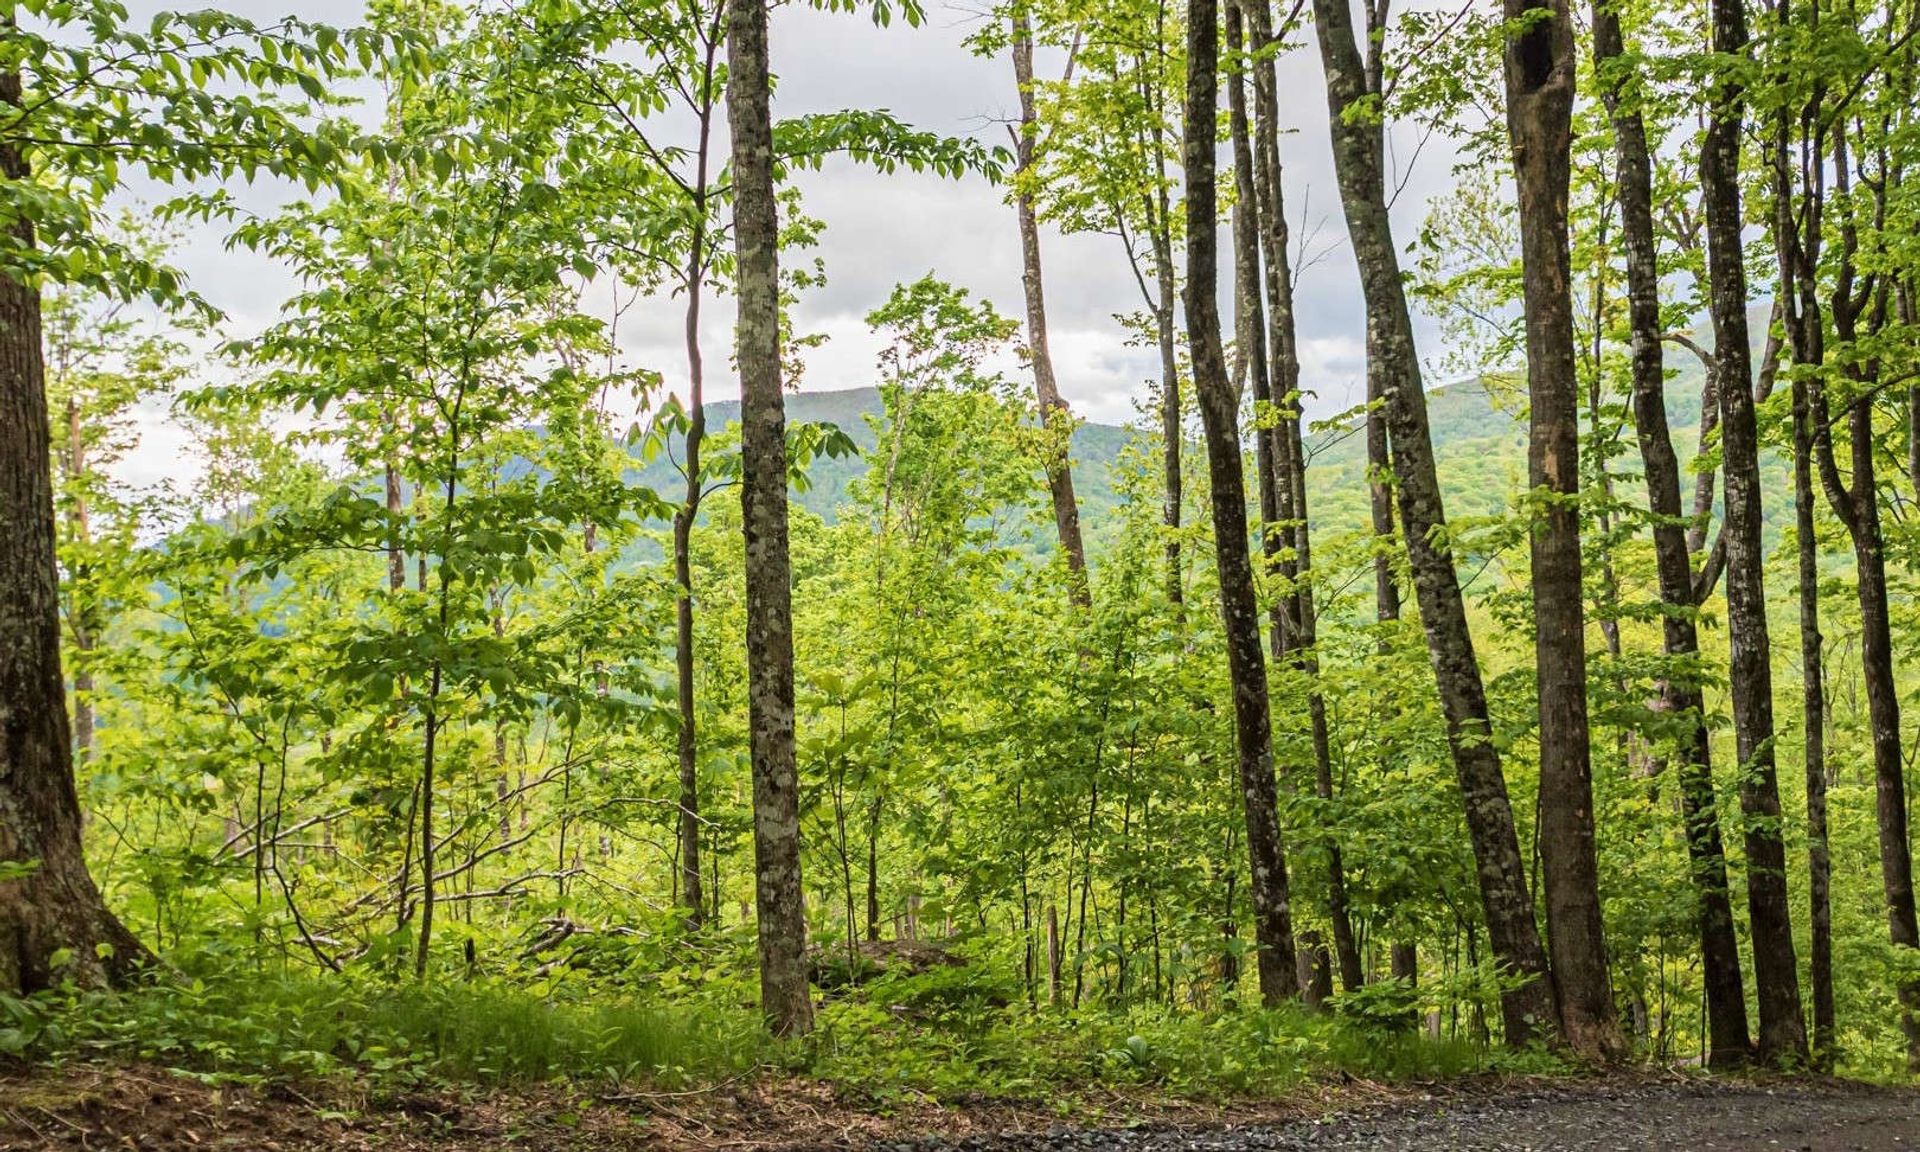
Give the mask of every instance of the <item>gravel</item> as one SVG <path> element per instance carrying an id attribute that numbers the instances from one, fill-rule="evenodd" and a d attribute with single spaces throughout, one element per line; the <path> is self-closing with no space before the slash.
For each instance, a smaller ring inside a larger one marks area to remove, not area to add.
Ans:
<path id="1" fill-rule="evenodd" d="M 1838 1152 L 1920 1152 L 1920 1094 L 1839 1082 L 1784 1082 L 1762 1085 L 1697 1082 L 1674 1082 L 1607 1087 L 1531 1088 L 1516 1091 L 1429 1098 L 1420 1102 L 1332 1114 L 1313 1120 L 1196 1130 L 1081 1131 L 1062 1129 L 1041 1133 L 875 1144 L 870 1152 L 1321 1152 L 1524 1152 L 1562 1150 L 1639 1152 L 1646 1149 Z"/>

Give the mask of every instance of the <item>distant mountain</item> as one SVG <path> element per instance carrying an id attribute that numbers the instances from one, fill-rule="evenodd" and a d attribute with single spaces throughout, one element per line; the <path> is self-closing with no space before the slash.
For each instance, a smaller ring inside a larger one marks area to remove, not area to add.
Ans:
<path id="1" fill-rule="evenodd" d="M 870 419 L 882 416 L 883 404 L 877 388 L 790 393 L 786 398 L 787 421 L 833 424 L 846 433 L 865 454 L 878 442 Z M 1118 458 L 1130 435 L 1127 429 L 1112 425 L 1087 423 L 1076 428 L 1072 442 L 1076 488 L 1084 511 L 1090 518 L 1113 507 L 1118 502 L 1109 478 L 1110 467 Z M 795 503 L 831 522 L 847 499 L 851 483 L 869 470 L 865 455 L 817 460 L 809 470 L 809 489 L 794 493 Z M 634 473 L 631 479 L 671 496 L 682 482 L 669 459 L 659 458 Z M 706 405 L 708 429 L 719 429 L 740 418 L 739 401 L 721 401 Z"/>
<path id="2" fill-rule="evenodd" d="M 1500 514 L 1526 486 L 1526 432 L 1523 394 L 1510 386 L 1476 379 L 1436 388 L 1428 393 L 1429 420 L 1448 516 L 1454 521 Z M 1309 440 L 1309 497 L 1316 528 L 1327 533 L 1362 529 L 1368 522 L 1365 440 L 1357 418 L 1340 426 L 1318 429 Z M 1083 422 L 1074 433 L 1072 447 L 1076 485 L 1085 517 L 1096 530 L 1103 515 L 1118 503 L 1110 473 L 1134 432 L 1123 426 Z M 881 415 L 882 403 L 876 388 L 790 393 L 786 402 L 788 420 L 832 423 L 847 433 L 864 451 L 877 441 L 868 418 Z M 846 500 L 850 483 L 868 469 L 864 457 L 820 460 L 813 466 L 809 490 L 795 495 L 796 503 L 829 520 Z M 1699 422 L 1699 373 L 1696 365 L 1684 363 L 1668 390 L 1669 421 L 1683 468 L 1695 453 Z M 637 471 L 633 479 L 670 495 L 678 482 L 671 464 L 662 458 Z M 719 428 L 739 418 L 739 403 L 728 401 L 707 405 L 709 428 Z M 1629 433 L 1613 469 L 1638 475 L 1638 451 Z M 1790 520 L 1792 503 L 1785 496 L 1768 501 L 1769 522 Z M 1778 461 L 1769 461 L 1768 492 L 1787 492 L 1787 478 Z M 1621 496 L 1639 502 L 1645 490 L 1637 479 L 1622 482 Z"/>

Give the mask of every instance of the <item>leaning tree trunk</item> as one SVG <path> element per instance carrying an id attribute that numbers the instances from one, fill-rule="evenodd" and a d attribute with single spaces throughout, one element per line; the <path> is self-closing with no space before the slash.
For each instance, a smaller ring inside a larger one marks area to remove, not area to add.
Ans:
<path id="1" fill-rule="evenodd" d="M 1574 36 L 1566 0 L 1505 0 L 1508 23 L 1526 21 L 1524 30 L 1509 35 L 1504 50 L 1508 124 L 1519 204 L 1530 421 L 1529 482 L 1539 501 L 1530 535 L 1540 755 L 1539 834 L 1553 975 L 1564 1038 L 1576 1054 L 1610 1060 L 1625 1052 L 1613 1011 L 1600 901 L 1586 693 L 1586 647 L 1579 522 L 1578 390 L 1573 342 L 1568 221 L 1572 106 L 1575 82 Z"/>
<path id="2" fill-rule="evenodd" d="M 1247 826 L 1260 986 L 1264 1003 L 1275 1005 L 1297 993 L 1286 865 L 1278 818 L 1265 663 L 1250 555 L 1236 395 L 1225 365 L 1217 303 L 1216 208 L 1214 153 L 1217 94 L 1218 24 L 1216 0 L 1193 0 L 1189 13 L 1187 82 L 1183 156 L 1186 180 L 1187 274 L 1184 297 L 1195 387 L 1205 429 L 1220 598 L 1234 701 L 1239 778 Z"/>
<path id="3" fill-rule="evenodd" d="M 1766 1062 L 1806 1058 L 1806 1040 L 1795 960 L 1775 758 L 1769 635 L 1765 601 L 1761 498 L 1755 409 L 1753 404 L 1739 180 L 1743 93 L 1738 80 L 1722 79 L 1715 86 L 1701 161 L 1711 312 L 1715 339 L 1714 376 L 1721 411 L 1730 677 L 1748 867 L 1748 900 L 1759 1014 L 1759 1056 Z M 1714 51 L 1728 58 L 1746 57 L 1748 38 L 1744 0 L 1710 0 Z"/>
<path id="4" fill-rule="evenodd" d="M 1593 10 L 1595 66 L 1609 77 L 1603 92 L 1614 130 L 1618 204 L 1625 250 L 1631 347 L 1632 411 L 1647 484 L 1658 583 L 1662 602 L 1663 653 L 1672 664 L 1661 686 L 1660 709 L 1688 726 L 1680 741 L 1678 773 L 1691 877 L 1696 890 L 1711 1066 L 1724 1067 L 1747 1060 L 1749 1038 L 1741 968 L 1713 781 L 1702 688 L 1693 667 L 1698 662 L 1697 605 L 1681 504 L 1680 470 L 1666 416 L 1656 239 L 1652 210 L 1651 164 L 1643 118 L 1627 93 L 1627 81 L 1616 70 L 1625 66 L 1625 40 L 1613 0 L 1598 0 Z"/>
<path id="5" fill-rule="evenodd" d="M 83 861 L 80 812 L 60 655 L 60 620 L 54 511 L 39 288 L 15 270 L 0 271 L 0 993 L 28 995 L 67 980 L 86 986 L 122 980 L 151 959 L 146 950 L 107 908 Z M 17 183 L 31 179 L 25 160 L 11 144 L 0 144 L 0 174 Z M 21 77 L 14 71 L 0 76 L 0 101 L 18 107 L 22 97 Z M 29 248 L 36 240 L 31 222 L 23 218 L 12 225 L 16 243 Z"/>
<path id="6" fill-rule="evenodd" d="M 773 174 L 766 0 L 731 0 L 728 15 L 728 80 L 726 95 L 732 141 L 737 304 L 736 355 L 742 388 L 742 495 L 745 544 L 749 739 L 753 778 L 756 899 L 762 1011 L 773 1033 L 785 1036 L 809 1032 L 813 1019 L 806 963 L 797 779 L 784 404 L 781 383 L 777 222 Z"/>
<path id="7" fill-rule="evenodd" d="M 1040 415 L 1049 432 L 1046 468 L 1058 539 L 1069 569 L 1072 598 L 1083 607 L 1091 602 L 1081 525 L 1070 462 L 1069 438 L 1072 426 L 1072 416 L 1058 389 L 1049 347 L 1038 224 L 1035 207 L 1025 179 L 1034 162 L 1038 129 L 1033 70 L 1033 42 L 1029 16 L 1023 4 L 1015 3 L 1012 16 L 1012 52 L 1020 106 L 1020 125 L 1015 137 L 1016 161 L 1014 192 L 1022 254 L 1022 277 L 1028 326 L 1028 347 L 1035 380 Z"/>
<path id="8" fill-rule="evenodd" d="M 1350 13 L 1344 0 L 1314 0 L 1315 25 L 1325 71 L 1337 180 L 1367 304 L 1369 355 L 1377 360 L 1397 481 L 1396 495 L 1418 604 L 1435 674 L 1475 858 L 1483 907 L 1496 960 L 1509 975 L 1523 978 L 1501 998 L 1507 1043 L 1521 1046 L 1543 1029 L 1552 1032 L 1558 1017 L 1545 955 L 1539 938 L 1504 777 L 1492 736 L 1484 690 L 1449 546 L 1412 326 L 1387 207 L 1377 115 L 1368 106 L 1367 72 L 1355 42 Z"/>

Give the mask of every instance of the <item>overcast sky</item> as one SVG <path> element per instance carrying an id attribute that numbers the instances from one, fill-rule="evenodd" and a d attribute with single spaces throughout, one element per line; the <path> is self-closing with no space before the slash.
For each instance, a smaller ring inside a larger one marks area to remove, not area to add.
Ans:
<path id="1" fill-rule="evenodd" d="M 989 299 L 1008 316 L 1024 318 L 1015 216 L 1000 190 L 979 177 L 956 181 L 904 172 L 883 175 L 837 159 L 798 178 L 807 211 L 827 225 L 820 248 L 828 283 L 801 298 L 797 318 L 801 330 L 827 334 L 827 344 L 808 355 L 802 390 L 847 389 L 872 383 L 877 346 L 863 319 L 897 284 L 931 272 Z M 776 9 L 772 29 L 776 118 L 843 108 L 884 108 L 919 128 L 1003 145 L 1016 98 L 1010 61 L 975 57 L 963 42 L 980 18 L 960 6 L 931 6 L 922 27 L 875 28 L 864 15 L 832 14 L 791 2 Z M 1335 412 L 1362 398 L 1362 309 L 1357 276 L 1345 238 L 1333 176 L 1321 69 L 1309 29 L 1301 45 L 1280 61 L 1286 198 L 1295 235 L 1309 234 L 1316 259 L 1299 274 L 1298 318 L 1310 416 Z M 1152 349 L 1129 347 L 1114 315 L 1139 310 L 1141 299 L 1116 238 L 1046 233 L 1042 240 L 1053 354 L 1062 392 L 1082 419 L 1118 423 L 1130 419 L 1158 369 Z M 292 284 L 284 272 L 260 257 L 227 250 L 217 229 L 192 231 L 177 259 L 196 289 L 228 314 L 228 333 L 243 336 L 270 322 Z M 1428 200 L 1452 183 L 1453 151 L 1441 140 L 1416 150 L 1411 128 L 1395 130 L 1392 151 L 1418 160 L 1393 179 L 1406 181 L 1394 211 L 1403 246 L 1424 219 Z M 630 311 L 621 321 L 618 341 L 629 363 L 662 371 L 670 388 L 682 382 L 678 306 L 668 301 Z M 127 478 L 136 482 L 180 473 L 182 437 L 156 411 Z M 726 363 L 733 309 L 726 301 L 708 309 L 705 333 L 709 363 Z M 358 17 L 356 0 L 319 0 L 302 6 L 302 16 L 348 24 Z M 288 1 L 233 2 L 234 9 L 267 20 Z M 738 394 L 725 373 L 709 373 L 710 400 Z M 285 194 L 270 188 L 242 192 L 250 206 L 266 207 Z"/>

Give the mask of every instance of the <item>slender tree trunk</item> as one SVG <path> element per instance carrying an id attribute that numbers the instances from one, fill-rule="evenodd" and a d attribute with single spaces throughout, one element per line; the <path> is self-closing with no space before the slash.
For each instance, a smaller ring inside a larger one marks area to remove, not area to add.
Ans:
<path id="1" fill-rule="evenodd" d="M 1458 579 L 1444 533 L 1445 522 L 1412 326 L 1387 209 L 1378 119 L 1360 103 L 1368 99 L 1367 71 L 1356 45 L 1349 10 L 1343 0 L 1314 0 L 1315 27 L 1327 76 L 1329 116 L 1342 201 L 1366 299 L 1370 356 L 1377 361 L 1397 481 L 1396 495 L 1416 593 L 1472 839 L 1482 903 L 1497 960 L 1508 973 L 1523 979 L 1501 999 L 1507 1043 L 1519 1045 L 1557 1024 L 1556 1007 L 1534 915 L 1504 777 L 1491 734 L 1485 696 Z"/>
<path id="2" fill-rule="evenodd" d="M 1876 482 L 1871 395 L 1854 400 L 1850 417 L 1854 512 L 1851 518 L 1856 566 L 1856 584 L 1861 615 L 1861 674 L 1867 690 L 1868 710 L 1875 764 L 1876 806 L 1883 886 L 1891 941 L 1910 961 L 1914 949 L 1920 948 L 1920 927 L 1916 923 L 1898 693 L 1893 662 L 1884 544 Z M 1920 977 L 1902 978 L 1899 987 L 1909 1072 L 1920 1073 Z"/>
<path id="3" fill-rule="evenodd" d="M 1813 383 L 1796 373 L 1792 386 L 1794 492 L 1802 682 L 1803 767 L 1806 792 L 1809 923 L 1809 982 L 1813 1003 L 1812 1064 L 1829 1071 L 1836 1056 L 1836 1012 L 1832 965 L 1831 862 L 1828 844 L 1825 661 L 1819 602 L 1819 550 L 1815 493 L 1818 444 L 1815 425 Z M 1775 114 L 1773 149 L 1773 217 L 1779 273 L 1775 307 L 1784 324 L 1794 365 L 1804 369 L 1818 368 L 1824 360 L 1824 330 L 1814 271 L 1821 239 L 1824 182 L 1817 165 L 1794 163 L 1792 110 L 1783 106 Z M 1815 161 L 1823 155 L 1811 114 L 1822 102 L 1822 87 L 1816 83 L 1807 105 L 1802 146 Z M 1776 18 L 1782 28 L 1791 21 L 1791 0 L 1776 0 Z M 1796 212 L 1796 172 L 1799 177 L 1799 204 L 1806 223 L 1803 230 Z M 1808 5 L 1809 26 L 1817 24 L 1818 5 Z"/>
<path id="4" fill-rule="evenodd" d="M 0 272 L 0 860 L 10 875 L 0 882 L 0 991 L 16 994 L 38 992 L 66 979 L 82 985 L 125 979 L 150 959 L 148 952 L 106 907 L 84 864 L 81 824 L 61 666 L 56 540 L 39 289 L 10 272 Z M 12 146 L 0 144 L 0 174 L 17 183 L 31 179 L 24 159 Z M 0 102 L 19 107 L 22 89 L 18 72 L 0 74 Z M 13 224 L 16 243 L 31 247 L 36 236 L 24 217 Z M 72 958 L 56 970 L 56 953 Z"/>
<path id="5" fill-rule="evenodd" d="M 1818 547 L 1811 460 L 1814 438 L 1806 381 L 1797 379 L 1793 383 L 1794 465 L 1803 692 L 1803 741 L 1807 815 L 1810 952 L 1809 978 L 1813 1003 L 1812 1057 L 1816 1067 L 1830 1069 L 1835 1056 L 1836 1014 L 1832 964 L 1832 923 L 1826 782 L 1824 652 L 1820 629 Z"/>
<path id="6" fill-rule="evenodd" d="M 95 732 L 94 679 L 89 661 L 97 640 L 95 605 L 85 599 L 77 587 L 69 601 L 67 617 L 76 666 L 72 676 L 73 687 L 72 716 L 74 753 L 77 767 L 84 768 L 92 758 Z M 85 546 L 91 542 L 89 502 L 86 497 L 84 480 L 88 466 L 87 440 L 78 399 L 70 394 L 65 405 L 67 436 L 66 475 L 74 480 L 67 519 L 70 538 L 76 545 Z"/>
<path id="7" fill-rule="evenodd" d="M 1262 290 L 1261 232 L 1264 221 L 1261 208 L 1271 195 L 1259 186 L 1267 182 L 1256 171 L 1243 72 L 1237 67 L 1227 74 L 1230 137 L 1236 201 L 1231 212 L 1235 295 L 1241 306 L 1234 335 L 1238 351 L 1251 379 L 1255 416 L 1255 473 L 1263 559 L 1269 574 L 1279 570 L 1282 563 L 1284 521 L 1277 479 L 1276 440 L 1270 429 L 1258 427 L 1262 410 L 1271 407 L 1272 397 L 1268 355 L 1267 311 Z M 1283 659 L 1289 645 L 1286 602 L 1291 594 L 1274 597 L 1270 613 L 1270 645 L 1276 661 Z M 1242 59 L 1244 44 L 1240 3 L 1229 3 L 1225 16 L 1226 47 L 1235 60 Z"/>
<path id="8" fill-rule="evenodd" d="M 1775 767 L 1770 648 L 1765 601 L 1761 502 L 1756 423 L 1752 391 L 1739 181 L 1743 91 L 1738 81 L 1722 79 L 1715 86 L 1701 162 L 1715 355 L 1716 389 L 1721 412 L 1730 674 L 1748 867 L 1748 902 L 1759 1011 L 1759 1054 L 1762 1061 L 1805 1060 L 1807 1053 L 1793 943 L 1780 804 Z M 1722 56 L 1745 58 L 1748 40 L 1744 0 L 1710 0 L 1713 47 Z"/>
<path id="9" fill-rule="evenodd" d="M 737 302 L 736 353 L 742 390 L 743 520 L 746 559 L 749 738 L 753 778 L 756 899 L 762 1012 L 775 1035 L 799 1035 L 811 1030 L 812 1010 L 806 962 L 796 754 L 785 425 L 780 356 L 777 207 L 773 182 L 767 14 L 765 0 L 731 0 L 728 13 L 728 80 L 726 94 L 732 145 Z"/>
<path id="10" fill-rule="evenodd" d="M 1265 665 L 1249 550 L 1237 402 L 1225 365 L 1217 304 L 1216 207 L 1214 155 L 1219 37 L 1216 0 L 1193 0 L 1189 11 L 1184 153 L 1186 183 L 1187 275 L 1184 300 L 1196 393 L 1205 426 L 1217 570 L 1234 702 L 1239 779 L 1247 829 L 1262 999 L 1271 1006 L 1297 993 L 1286 865 L 1278 818 Z"/>
<path id="11" fill-rule="evenodd" d="M 1243 158 L 1238 140 L 1245 128 L 1236 128 L 1236 194 L 1241 203 L 1254 205 L 1257 227 L 1236 233 L 1237 268 L 1253 301 L 1250 322 L 1266 321 L 1265 334 L 1256 330 L 1238 338 L 1255 341 L 1258 352 L 1252 363 L 1257 414 L 1266 405 L 1255 434 L 1267 555 L 1289 587 L 1274 600 L 1272 644 L 1276 660 L 1289 659 L 1316 681 L 1308 700 L 1315 794 L 1324 802 L 1333 797 L 1325 702 L 1317 687 L 1314 608 L 1308 583 L 1311 556 L 1304 448 L 1299 425 L 1300 366 L 1279 138 L 1277 76 L 1271 52 L 1253 59 L 1255 121 L 1252 140 Z M 1329 960 L 1337 960 L 1342 987 L 1350 991 L 1361 982 L 1361 966 L 1346 901 L 1344 871 L 1339 847 L 1330 827 L 1321 829 L 1327 861 L 1326 905 L 1335 943 L 1331 958 L 1317 937 L 1309 947 L 1315 954 L 1312 999 L 1330 993 Z M 1272 41 L 1271 16 L 1263 3 L 1234 0 L 1226 22 L 1236 55 L 1239 18 L 1244 15 L 1252 49 Z M 1234 115 L 1243 126 L 1246 118 L 1240 83 L 1236 77 Z"/>
<path id="12" fill-rule="evenodd" d="M 708 125 L 712 109 L 703 109 L 693 199 L 694 222 L 685 277 L 684 343 L 689 377 L 688 425 L 684 442 L 685 493 L 673 521 L 672 547 L 676 590 L 676 680 L 679 727 L 677 745 L 679 800 L 677 817 L 680 901 L 688 928 L 699 929 L 704 919 L 695 673 L 695 628 L 691 556 L 691 536 L 704 492 L 701 458 L 706 422 L 704 407 L 704 362 L 699 335 L 706 254 L 707 171 Z"/>
<path id="13" fill-rule="evenodd" d="M 1710 1036 L 1709 1063 L 1724 1068 L 1748 1059 L 1749 1039 L 1742 975 L 1711 768 L 1710 743 L 1700 682 L 1690 668 L 1698 660 L 1697 612 L 1685 522 L 1682 518 L 1680 472 L 1666 417 L 1656 240 L 1652 211 L 1651 160 L 1642 116 L 1619 69 L 1624 66 L 1625 44 L 1617 11 L 1610 0 L 1598 0 L 1593 11 L 1595 66 L 1610 78 L 1603 91 L 1615 135 L 1616 191 L 1625 250 L 1631 347 L 1632 407 L 1654 525 L 1652 534 L 1662 605 L 1663 653 L 1674 665 L 1661 685 L 1661 710 L 1689 725 L 1680 742 L 1679 779 L 1691 877 L 1697 893 L 1703 979 Z"/>
<path id="14" fill-rule="evenodd" d="M 1033 199 L 1022 178 L 1034 163 L 1038 131 L 1033 69 L 1033 43 L 1030 18 L 1023 2 L 1014 4 L 1012 16 L 1012 52 L 1020 105 L 1020 124 L 1015 136 L 1016 170 L 1014 195 L 1021 243 L 1024 293 L 1028 328 L 1028 349 L 1034 374 L 1040 414 L 1055 440 L 1049 444 L 1046 467 L 1058 538 L 1069 568 L 1073 599 L 1083 607 L 1091 603 L 1078 506 L 1070 464 L 1071 413 L 1058 390 L 1049 347 L 1038 224 Z"/>
<path id="15" fill-rule="evenodd" d="M 1625 1051 L 1614 1016 L 1600 902 L 1586 694 L 1586 645 L 1579 519 L 1578 391 L 1573 340 L 1568 223 L 1572 105 L 1575 81 L 1574 37 L 1566 0 L 1505 0 L 1507 22 L 1527 21 L 1522 31 L 1509 34 L 1504 51 L 1508 125 L 1519 201 L 1530 423 L 1529 483 L 1542 506 L 1535 511 L 1530 535 L 1540 753 L 1540 829 L 1549 946 L 1564 1039 L 1575 1052 L 1590 1058 L 1615 1059 Z"/>

